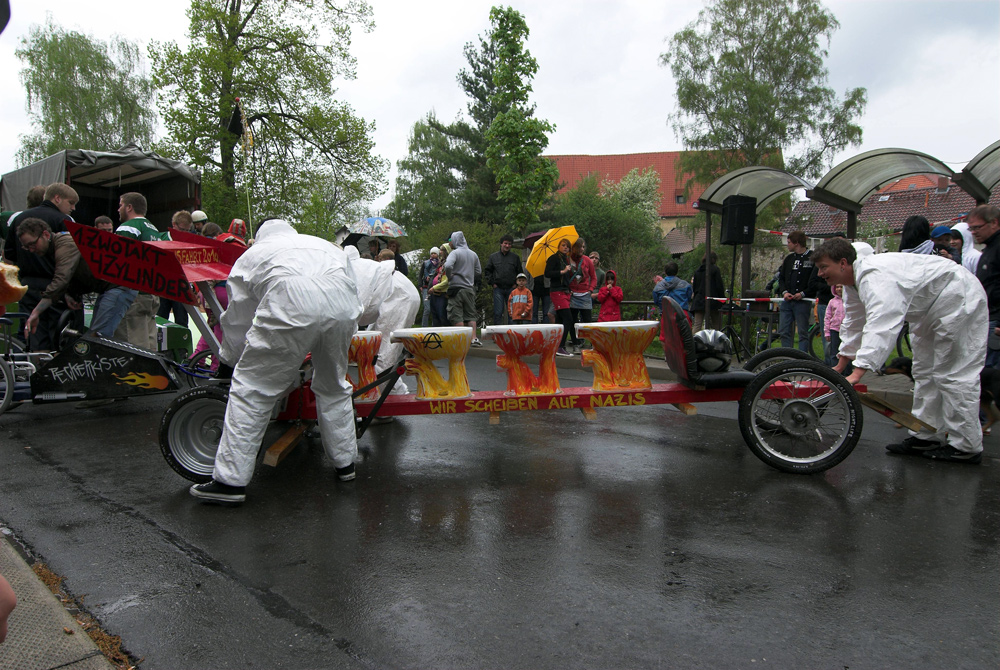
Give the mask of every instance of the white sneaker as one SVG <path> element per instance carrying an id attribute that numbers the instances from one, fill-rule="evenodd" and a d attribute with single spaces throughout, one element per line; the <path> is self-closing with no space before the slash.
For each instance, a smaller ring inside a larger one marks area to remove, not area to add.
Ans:
<path id="1" fill-rule="evenodd" d="M 471 346 L 476 347 L 482 347 L 483 343 L 478 338 L 474 338 L 471 343 Z"/>

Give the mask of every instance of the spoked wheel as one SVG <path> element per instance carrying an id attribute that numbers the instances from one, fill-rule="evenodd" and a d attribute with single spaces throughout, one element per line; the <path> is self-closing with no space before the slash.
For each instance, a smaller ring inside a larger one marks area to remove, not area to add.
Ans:
<path id="1" fill-rule="evenodd" d="M 187 391 L 179 396 L 169 405 L 162 418 L 159 435 L 161 450 L 166 461 L 180 475 L 194 482 L 205 482 L 211 479 L 219 443 L 222 435 L 228 398 L 228 389 L 217 386 L 204 386 Z"/>
<path id="2" fill-rule="evenodd" d="M 194 386 L 201 386 L 211 383 L 217 376 L 216 356 L 209 348 L 193 355 L 183 363 L 183 368 L 189 372 Z M 216 370 L 211 369 L 214 365 Z"/>
<path id="3" fill-rule="evenodd" d="M 776 364 L 761 371 L 747 387 L 739 403 L 739 427 L 750 450 L 765 463 L 785 472 L 808 474 L 823 471 L 839 463 L 851 453 L 860 438 L 863 422 L 862 406 L 856 393 L 843 377 L 824 365 L 813 361 L 797 360 Z"/>
<path id="4" fill-rule="evenodd" d="M 0 355 L 0 414 L 3 414 L 10 406 L 13 400 L 15 389 L 15 376 L 13 370 L 9 361 Z"/>
<path id="5" fill-rule="evenodd" d="M 747 371 L 757 373 L 774 365 L 792 360 L 815 360 L 807 353 L 795 348 L 778 347 L 765 350 L 758 353 L 752 357 L 743 364 L 743 369 Z"/>

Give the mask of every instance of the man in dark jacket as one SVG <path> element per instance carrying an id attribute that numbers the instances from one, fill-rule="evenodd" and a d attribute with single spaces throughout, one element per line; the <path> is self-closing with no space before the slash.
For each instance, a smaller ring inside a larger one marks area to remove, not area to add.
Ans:
<path id="1" fill-rule="evenodd" d="M 976 243 L 986 244 L 977 266 L 976 275 L 986 291 L 989 313 L 989 338 L 985 366 L 990 367 L 1000 367 L 1000 347 L 995 348 L 1000 335 L 1000 208 L 990 205 L 980 205 L 969 213 L 967 221 L 969 229 Z"/>
<path id="2" fill-rule="evenodd" d="M 793 347 L 793 329 L 797 327 L 799 338 L 799 349 L 808 353 L 810 344 L 808 336 L 809 320 L 811 302 L 804 300 L 810 287 L 810 280 L 813 274 L 813 263 L 810 257 L 810 251 L 806 247 L 807 238 L 802 231 L 794 231 L 788 235 L 788 248 L 791 253 L 784 259 L 779 276 L 779 292 L 784 300 L 780 304 L 779 331 L 783 347 Z"/>
<path id="3" fill-rule="evenodd" d="M 523 272 L 521 260 L 519 256 L 511 251 L 513 239 L 509 234 L 503 236 L 500 241 L 500 250 L 490 255 L 484 271 L 484 280 L 493 287 L 493 324 L 498 325 L 503 325 L 503 318 L 511 291 L 516 283 L 517 275 Z"/>
<path id="4" fill-rule="evenodd" d="M 720 270 L 717 264 L 717 254 L 713 250 L 707 272 L 705 258 L 695 273 L 693 279 L 693 293 L 690 310 L 693 315 L 693 331 L 698 332 L 706 327 L 718 330 L 722 328 L 721 314 L 718 310 L 720 305 L 719 301 L 712 301 L 706 319 L 706 297 L 725 297 L 725 287 Z"/>
<path id="5" fill-rule="evenodd" d="M 25 210 L 9 221 L 9 228 L 4 244 L 4 256 L 8 262 L 18 266 L 20 281 L 29 289 L 19 304 L 22 312 L 32 313 L 42 299 L 42 293 L 53 279 L 54 268 L 44 259 L 22 248 L 17 235 L 17 229 L 21 222 L 31 219 L 39 219 L 47 224 L 53 233 L 65 232 L 64 220 L 72 219 L 71 214 L 79 200 L 77 192 L 66 184 L 54 183 L 46 188 L 43 202 L 39 206 Z M 32 350 L 54 350 L 58 342 L 57 324 L 66 307 L 64 303 L 58 302 L 44 312 L 37 327 L 31 335 L 29 343 Z M 79 329 L 82 325 L 82 320 L 75 324 Z"/>

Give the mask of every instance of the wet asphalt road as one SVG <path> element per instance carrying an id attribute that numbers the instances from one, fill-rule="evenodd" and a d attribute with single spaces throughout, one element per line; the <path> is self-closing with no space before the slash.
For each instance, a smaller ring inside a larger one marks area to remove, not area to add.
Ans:
<path id="1" fill-rule="evenodd" d="M 341 485 L 318 445 L 300 447 L 277 469 L 260 467 L 244 507 L 226 508 L 198 504 L 159 454 L 158 420 L 170 396 L 81 411 L 67 405 L 20 407 L 0 417 L 0 521 L 66 580 L 66 584 L 148 669 L 201 668 L 996 668 L 1000 663 L 1000 467 L 998 438 L 989 438 L 983 466 L 950 465 L 885 454 L 881 445 L 905 434 L 869 411 L 861 444 L 843 464 L 816 477 L 782 474 L 761 463 L 742 444 L 733 404 L 699 405 L 699 417 L 687 417 L 665 406 L 599 410 L 593 423 L 576 411 L 504 414 L 499 426 L 489 426 L 486 415 L 411 417 L 371 429 L 363 441 L 357 482 Z M 475 390 L 502 389 L 503 377 L 487 360 L 469 358 L 470 379 Z M 590 373 L 559 370 L 564 387 L 588 385 Z"/>

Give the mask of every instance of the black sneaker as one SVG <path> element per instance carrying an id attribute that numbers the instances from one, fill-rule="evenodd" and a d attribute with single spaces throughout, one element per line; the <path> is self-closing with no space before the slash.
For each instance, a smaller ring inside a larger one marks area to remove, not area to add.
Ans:
<path id="1" fill-rule="evenodd" d="M 556 351 L 556 356 L 565 357 L 572 357 L 573 355 L 572 353 L 568 352 L 565 348 L 561 347 Z"/>
<path id="2" fill-rule="evenodd" d="M 982 451 L 972 453 L 959 450 L 949 445 L 945 445 L 931 450 L 923 451 L 921 455 L 927 458 L 950 462 L 977 464 L 981 463 L 982 457 Z"/>
<path id="3" fill-rule="evenodd" d="M 919 455 L 931 450 L 934 450 L 942 446 L 940 442 L 930 440 L 926 440 L 911 436 L 899 443 L 890 444 L 885 447 L 887 451 L 894 454 L 909 455 Z"/>
<path id="4" fill-rule="evenodd" d="M 245 487 L 231 486 L 213 480 L 206 483 L 192 485 L 189 490 L 190 494 L 195 497 L 206 501 L 232 503 L 241 503 L 245 501 Z"/>
<path id="5" fill-rule="evenodd" d="M 352 463 L 347 466 L 340 468 L 336 468 L 336 473 L 339 480 L 344 482 L 354 480 L 356 476 L 356 472 L 354 463 Z"/>

